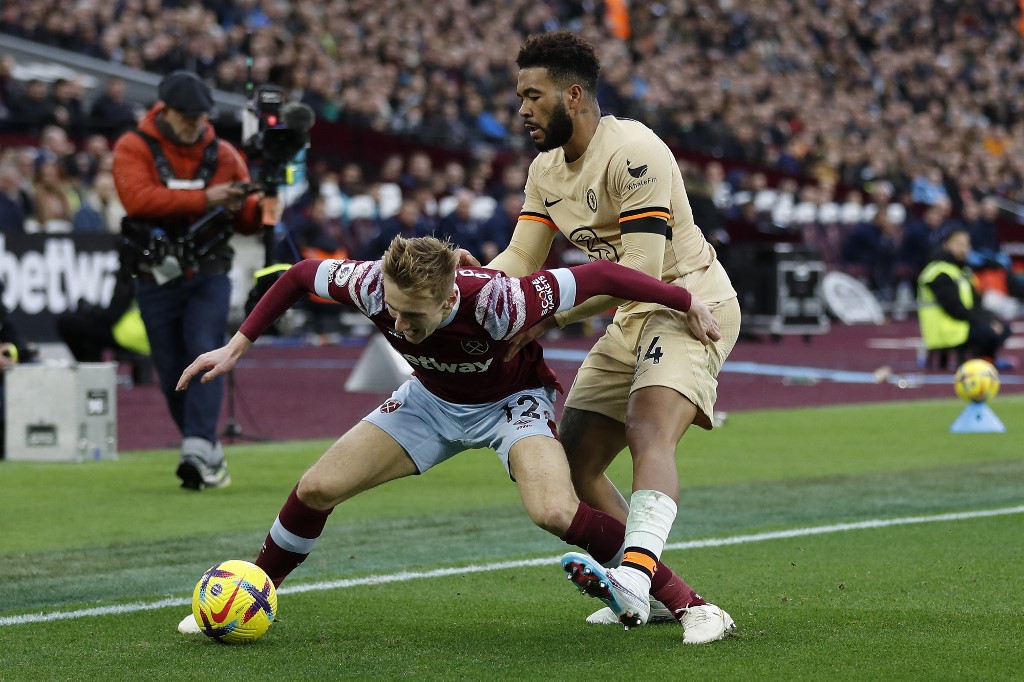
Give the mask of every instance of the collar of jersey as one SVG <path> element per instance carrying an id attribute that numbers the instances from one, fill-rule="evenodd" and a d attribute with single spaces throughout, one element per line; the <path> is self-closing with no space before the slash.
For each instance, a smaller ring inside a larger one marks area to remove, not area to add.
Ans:
<path id="1" fill-rule="evenodd" d="M 439 324 L 438 329 L 443 328 L 453 321 L 459 309 L 461 302 L 461 292 L 456 282 L 455 286 L 457 297 L 456 303 L 454 305 L 448 316 Z"/>

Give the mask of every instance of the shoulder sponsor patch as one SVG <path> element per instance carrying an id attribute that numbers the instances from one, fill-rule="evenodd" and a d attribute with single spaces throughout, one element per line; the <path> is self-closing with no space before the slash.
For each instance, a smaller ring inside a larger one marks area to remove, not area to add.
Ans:
<path id="1" fill-rule="evenodd" d="M 348 281 L 355 267 L 355 263 L 347 262 L 341 265 L 334 274 L 333 281 L 337 287 L 343 287 Z"/>
<path id="2" fill-rule="evenodd" d="M 636 179 L 643 178 L 646 174 L 648 170 L 648 166 L 646 164 L 633 167 L 629 164 L 632 163 L 627 159 L 626 163 L 627 165 L 627 170 L 630 176 Z"/>
<path id="3" fill-rule="evenodd" d="M 554 296 L 551 284 L 547 276 L 542 275 L 532 278 L 531 283 L 538 294 L 542 305 L 542 314 L 547 315 L 554 307 Z"/>

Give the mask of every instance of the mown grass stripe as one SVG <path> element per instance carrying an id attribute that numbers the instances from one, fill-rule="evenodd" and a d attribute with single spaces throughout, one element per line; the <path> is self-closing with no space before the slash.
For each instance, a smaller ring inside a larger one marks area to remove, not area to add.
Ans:
<path id="1" fill-rule="evenodd" d="M 896 526 L 972 519 L 1024 513 L 1024 505 L 995 509 L 948 513 L 925 516 L 914 516 L 891 519 L 875 519 L 859 522 L 832 524 L 718 538 L 712 538 L 667 544 L 665 550 L 684 550 L 736 545 L 776 540 Z M 364 586 L 370 586 L 480 572 L 547 565 L 556 561 L 561 557 L 548 557 L 435 569 L 427 571 L 405 571 L 378 576 L 307 583 L 282 588 L 279 594 L 292 594 Z M 190 605 L 190 598 L 168 598 L 151 602 L 139 602 L 67 611 L 46 612 L 0 617 L 0 627 L 25 624 L 50 622 L 96 616 L 114 615 L 165 608 Z"/>

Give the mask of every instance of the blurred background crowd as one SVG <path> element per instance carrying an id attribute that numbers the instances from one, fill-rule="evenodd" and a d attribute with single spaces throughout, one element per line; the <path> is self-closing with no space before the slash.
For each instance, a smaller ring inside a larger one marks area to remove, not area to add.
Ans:
<path id="1" fill-rule="evenodd" d="M 580 0 L 414 3 L 397 0 L 359 0 L 306 3 L 283 0 L 36 0 L 3 3 L 0 32 L 152 73 L 192 69 L 220 91 L 248 95 L 247 83 L 274 82 L 316 111 L 318 126 L 336 124 L 406 140 L 407 149 L 372 159 L 344 159 L 344 150 L 310 150 L 308 174 L 285 214 L 281 259 L 325 252 L 375 258 L 394 234 L 446 233 L 485 262 L 506 244 L 521 204 L 526 169 L 533 151 L 517 117 L 515 52 L 528 34 L 555 28 L 572 28 L 599 46 L 603 69 L 598 93 L 603 113 L 640 119 L 656 130 L 678 155 L 698 223 L 727 260 L 730 247 L 748 240 L 786 240 L 814 250 L 828 266 L 860 278 L 885 303 L 907 293 L 937 242 L 954 224 L 969 228 L 978 257 L 1006 265 L 997 223 L 1016 219 L 1024 198 L 1024 63 L 1018 6 L 1003 0 L 867 0 L 840 2 L 813 0 Z M 117 231 L 122 210 L 110 176 L 110 145 L 151 103 L 128 99 L 120 77 L 87 86 L 81 77 L 20 77 L 16 59 L 0 56 L 0 231 Z"/>

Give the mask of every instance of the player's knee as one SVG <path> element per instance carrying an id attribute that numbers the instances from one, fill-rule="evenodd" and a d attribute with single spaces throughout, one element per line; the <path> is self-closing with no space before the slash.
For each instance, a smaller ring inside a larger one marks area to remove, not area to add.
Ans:
<path id="1" fill-rule="evenodd" d="M 309 471 L 301 478 L 297 488 L 296 495 L 302 503 L 314 509 L 325 510 L 332 508 L 336 504 L 335 493 L 326 486 L 324 480 L 313 471 Z"/>
<path id="2" fill-rule="evenodd" d="M 559 537 L 565 534 L 571 523 L 579 505 L 578 501 L 570 497 L 558 500 L 544 500 L 530 506 L 527 510 L 532 521 L 539 527 Z"/>

